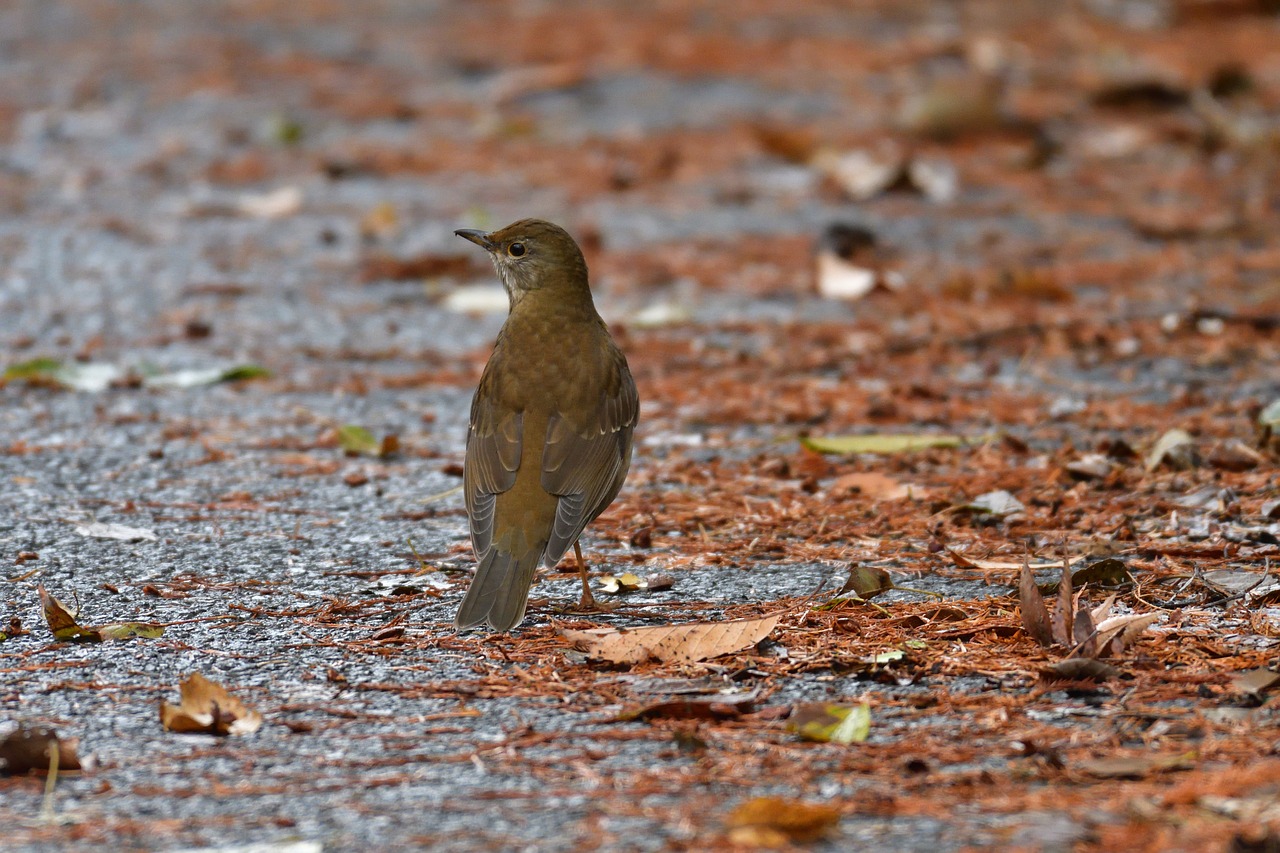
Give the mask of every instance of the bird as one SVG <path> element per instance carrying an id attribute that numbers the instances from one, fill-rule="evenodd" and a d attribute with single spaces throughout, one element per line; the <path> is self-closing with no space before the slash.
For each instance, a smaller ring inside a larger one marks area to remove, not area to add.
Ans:
<path id="1" fill-rule="evenodd" d="M 463 228 L 453 232 L 487 250 L 509 299 L 509 310 L 472 400 L 463 473 L 463 489 L 477 569 L 454 621 L 459 630 L 486 623 L 494 631 L 508 632 L 522 621 L 538 564 L 553 568 L 573 546 L 582 582 L 581 608 L 595 606 L 579 541 L 582 531 L 614 501 L 628 473 L 639 406 L 636 387 L 626 360 L 597 311 L 592 298 L 585 259 L 573 237 L 561 227 L 541 219 L 523 219 L 493 232 Z"/>

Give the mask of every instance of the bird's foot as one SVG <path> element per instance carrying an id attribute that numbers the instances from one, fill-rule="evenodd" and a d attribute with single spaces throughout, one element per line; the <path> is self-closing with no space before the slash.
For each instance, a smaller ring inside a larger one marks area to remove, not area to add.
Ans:
<path id="1" fill-rule="evenodd" d="M 619 604 L 612 602 L 601 602 L 590 596 L 583 596 L 576 605 L 567 606 L 563 612 L 574 614 L 586 614 L 608 612 L 616 609 Z"/>

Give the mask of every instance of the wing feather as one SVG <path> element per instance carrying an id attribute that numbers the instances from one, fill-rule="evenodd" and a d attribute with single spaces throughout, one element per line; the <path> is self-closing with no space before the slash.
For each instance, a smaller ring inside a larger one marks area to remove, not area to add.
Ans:
<path id="1" fill-rule="evenodd" d="M 469 518 L 472 543 L 478 559 L 482 560 L 492 546 L 497 495 L 514 487 L 521 456 L 523 436 L 523 413 L 499 414 L 483 379 L 473 401 L 464 468 L 464 494 Z"/>
<path id="2" fill-rule="evenodd" d="M 638 399 L 633 379 L 621 354 L 615 351 L 615 383 L 606 389 L 598 406 L 593 407 L 596 417 L 578 426 L 558 413 L 549 419 L 542 463 L 541 485 L 549 493 L 559 497 L 554 525 L 544 552 L 544 565 L 554 566 L 579 537 L 586 526 L 612 502 L 623 484 L 630 464 L 632 435 L 638 418 Z"/>

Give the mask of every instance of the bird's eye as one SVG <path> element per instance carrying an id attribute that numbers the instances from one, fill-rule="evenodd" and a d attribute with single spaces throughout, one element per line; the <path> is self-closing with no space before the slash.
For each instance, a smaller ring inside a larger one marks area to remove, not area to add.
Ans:
<path id="1" fill-rule="evenodd" d="M 526 248 L 524 244 L 520 242 L 513 242 L 508 248 L 508 254 L 513 257 L 520 257 L 526 254 Z"/>

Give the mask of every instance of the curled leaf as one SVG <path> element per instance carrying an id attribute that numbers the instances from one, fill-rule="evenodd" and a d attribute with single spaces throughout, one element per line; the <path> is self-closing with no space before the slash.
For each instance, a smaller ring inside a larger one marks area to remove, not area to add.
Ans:
<path id="1" fill-rule="evenodd" d="M 865 600 L 895 588 L 888 572 L 878 567 L 850 565 L 848 579 L 840 591 L 841 594 L 851 593 Z"/>
<path id="2" fill-rule="evenodd" d="M 248 734 L 257 730 L 263 722 L 261 715 L 245 706 L 218 684 L 207 679 L 199 673 L 193 673 L 181 685 L 181 703 L 176 706 L 163 701 L 160 708 L 161 723 L 166 730 L 179 733 L 204 733 L 222 736 Z"/>
<path id="3" fill-rule="evenodd" d="M 56 640 L 80 642 L 101 642 L 105 640 L 120 640 L 138 637 L 155 639 L 163 635 L 164 626 L 141 622 L 112 623 L 100 626 L 82 626 L 64 604 L 40 585 L 38 589 L 45 618 Z"/>
<path id="4" fill-rule="evenodd" d="M 1054 639 L 1048 611 L 1043 597 L 1038 589 L 1029 563 L 1024 560 L 1019 586 L 1022 624 L 1025 630 L 1038 642 L 1045 647 L 1053 645 Z"/>
<path id="5" fill-rule="evenodd" d="M 630 572 L 617 576 L 607 574 L 601 577 L 598 581 L 601 588 L 604 592 L 617 595 L 639 591 L 649 588 L 648 581 Z"/>
<path id="6" fill-rule="evenodd" d="M 1145 466 L 1149 472 L 1163 465 L 1178 469 L 1194 468 L 1198 460 L 1192 435 L 1181 429 L 1172 429 L 1164 433 L 1157 441 L 1146 457 Z"/>

